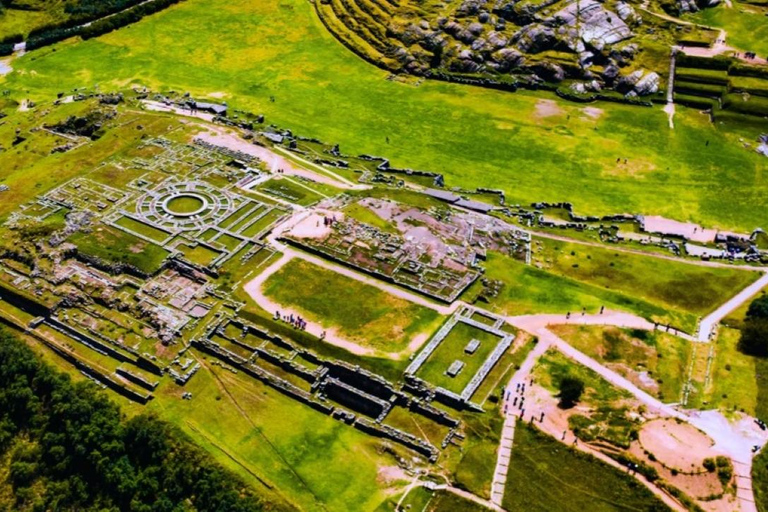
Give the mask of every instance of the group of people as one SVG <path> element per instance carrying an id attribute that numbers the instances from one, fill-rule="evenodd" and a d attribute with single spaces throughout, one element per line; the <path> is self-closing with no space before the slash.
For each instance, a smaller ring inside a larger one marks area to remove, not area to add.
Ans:
<path id="1" fill-rule="evenodd" d="M 282 320 L 291 324 L 294 328 L 302 330 L 306 330 L 307 323 L 302 317 L 291 314 L 281 315 L 280 311 L 276 311 L 275 316 L 275 320 Z"/>
<path id="2" fill-rule="evenodd" d="M 520 419 L 523 420 L 525 415 L 525 396 L 526 382 L 517 383 L 515 387 L 515 396 L 512 396 L 511 390 L 507 388 L 504 400 L 504 415 L 508 414 L 510 403 L 510 398 L 512 398 L 511 404 L 512 408 L 517 407 L 520 412 Z M 542 423 L 546 414 L 542 411 L 539 416 L 538 421 Z M 536 416 L 532 414 L 530 418 L 531 424 L 536 418 Z M 529 385 L 533 386 L 533 378 L 531 378 Z"/>

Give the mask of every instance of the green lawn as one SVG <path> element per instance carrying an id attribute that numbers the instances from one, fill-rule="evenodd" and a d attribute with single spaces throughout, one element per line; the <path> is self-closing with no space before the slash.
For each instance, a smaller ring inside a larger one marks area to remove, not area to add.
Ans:
<path id="1" fill-rule="evenodd" d="M 79 232 L 68 239 L 77 246 L 79 251 L 85 254 L 97 257 L 109 262 L 125 263 L 134 266 L 143 272 L 151 274 L 159 269 L 164 259 L 169 255 L 168 251 L 157 245 L 145 241 L 127 233 L 105 225 L 97 225 L 91 234 Z"/>
<path id="2" fill-rule="evenodd" d="M 471 188 L 482 186 L 505 189 L 508 203 L 539 201 L 572 201 L 580 213 L 653 213 L 729 228 L 751 229 L 768 223 L 768 211 L 753 207 L 768 191 L 768 184 L 760 171 L 764 164 L 760 156 L 740 146 L 737 134 L 718 129 L 697 112 L 678 108 L 673 132 L 660 108 L 641 108 L 607 103 L 596 105 L 601 110 L 589 115 L 581 105 L 556 101 L 562 110 L 547 118 L 537 114 L 536 106 L 543 98 L 554 99 L 551 94 L 532 92 L 511 93 L 437 82 L 415 85 L 386 80 L 387 73 L 360 60 L 325 31 L 309 3 L 299 0 L 267 0 L 259 3 L 242 0 L 188 0 L 111 34 L 87 42 L 71 41 L 30 53 L 12 62 L 16 71 L 0 79 L 0 87 L 10 89 L 13 98 L 51 99 L 59 92 L 96 84 L 103 90 L 135 84 L 192 93 L 201 96 L 220 92 L 233 108 L 243 108 L 265 114 L 267 120 L 302 135 L 340 144 L 343 152 L 387 155 L 396 166 L 436 170 L 446 174 L 448 184 Z M 206 33 L 216 38 L 216 45 L 207 44 Z M 616 164 L 617 158 L 628 159 L 628 164 Z"/>
<path id="3" fill-rule="evenodd" d="M 302 311 L 308 318 L 328 328 L 338 328 L 340 334 L 361 345 L 385 352 L 398 352 L 406 348 L 415 335 L 429 335 L 442 320 L 438 313 L 425 307 L 414 305 L 403 299 L 393 296 L 374 287 L 304 261 L 293 259 L 265 282 L 265 294 L 280 304 Z"/>
<path id="4" fill-rule="evenodd" d="M 417 373 L 418 377 L 432 384 L 460 394 L 483 363 L 501 339 L 499 337 L 464 323 L 458 322 L 451 331 L 430 356 Z M 457 376 L 451 377 L 444 374 L 455 360 L 460 360 L 466 364 Z M 472 354 L 465 354 L 464 349 L 473 338 L 481 341 L 478 349 Z"/>
<path id="5" fill-rule="evenodd" d="M 505 282 L 498 296 L 485 306 L 499 313 L 510 315 L 579 312 L 584 308 L 590 313 L 597 313 L 601 307 L 632 312 L 640 316 L 663 323 L 669 323 L 693 330 L 696 319 L 693 314 L 669 309 L 663 305 L 638 296 L 649 288 L 638 279 L 630 285 L 632 275 L 627 275 L 627 282 L 623 283 L 619 280 L 613 283 L 605 275 L 593 276 L 572 267 L 563 268 L 561 275 L 558 268 L 551 269 L 537 268 L 498 253 L 490 252 L 485 264 L 485 277 Z M 642 286 L 638 291 L 632 287 L 638 281 Z M 657 281 L 660 276 L 648 276 L 651 282 Z M 636 256 L 644 261 L 653 258 Z M 609 286 L 600 286 L 607 280 Z M 665 260 L 665 264 L 675 265 Z M 476 284 L 474 290 L 481 285 Z"/>
<path id="6" fill-rule="evenodd" d="M 158 242 L 163 242 L 172 234 L 157 228 L 147 223 L 139 221 L 129 217 L 123 217 L 119 218 L 115 223 L 120 226 L 139 234 L 147 237 Z"/>
<path id="7" fill-rule="evenodd" d="M 669 402 L 679 401 L 687 373 L 687 368 L 691 354 L 690 342 L 662 332 L 637 331 L 612 327 L 576 325 L 551 326 L 551 330 L 575 348 L 626 376 L 663 400 Z M 645 372 L 656 381 L 657 385 L 649 389 L 638 380 L 635 372 Z"/>
<path id="8" fill-rule="evenodd" d="M 719 408 L 732 411 L 738 410 L 754 416 L 758 408 L 758 398 L 762 391 L 763 395 L 768 390 L 763 377 L 758 377 L 758 364 L 760 360 L 754 357 L 745 355 L 738 351 L 737 345 L 740 334 L 738 330 L 723 327 L 719 331 L 716 341 L 714 357 L 711 365 L 710 376 L 711 385 L 705 389 L 701 400 L 705 408 Z"/>
<path id="9" fill-rule="evenodd" d="M 557 350 L 549 349 L 540 359 L 533 372 L 535 382 L 556 395 L 559 391 L 559 381 L 566 376 L 578 377 L 584 384 L 584 393 L 580 402 L 594 406 L 609 404 L 618 400 L 631 398 L 631 394 L 627 391 L 615 387 L 591 369 L 573 362 Z"/>
<path id="10" fill-rule="evenodd" d="M 765 6 L 750 5 L 737 0 L 733 2 L 734 8 L 728 8 L 724 3 L 712 9 L 705 9 L 687 18 L 697 22 L 726 30 L 728 34 L 727 43 L 731 46 L 743 51 L 752 51 L 764 58 L 768 57 L 768 18 L 766 14 L 768 10 Z"/>
<path id="11" fill-rule="evenodd" d="M 541 239 L 542 248 L 534 252 L 533 263 L 553 273 L 605 289 L 614 291 L 646 301 L 680 316 L 678 326 L 691 331 L 697 316 L 703 316 L 714 310 L 727 299 L 733 296 L 759 277 L 759 273 L 736 269 L 703 267 L 692 264 L 671 261 L 653 257 L 615 251 L 609 248 L 591 247 L 571 243 Z"/>
<path id="12" fill-rule="evenodd" d="M 385 232 L 395 233 L 399 234 L 399 231 L 394 223 L 384 220 L 370 209 L 356 202 L 354 202 L 345 207 L 343 211 L 345 215 L 363 223 L 374 226 Z"/>
<path id="13" fill-rule="evenodd" d="M 617 510 L 660 511 L 669 509 L 645 487 L 630 476 L 588 455 L 569 447 L 525 424 L 519 424 L 516 430 L 503 502 L 503 508 L 512 511 L 548 512 L 554 510 L 561 512 L 612 512 Z"/>

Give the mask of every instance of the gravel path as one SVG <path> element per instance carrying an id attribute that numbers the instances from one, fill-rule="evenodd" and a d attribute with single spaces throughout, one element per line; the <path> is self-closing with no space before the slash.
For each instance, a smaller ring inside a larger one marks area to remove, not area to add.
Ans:
<path id="1" fill-rule="evenodd" d="M 712 339 L 717 325 L 723 318 L 739 307 L 758 293 L 768 285 L 768 273 L 765 273 L 762 277 L 747 287 L 725 303 L 709 315 L 701 320 L 697 337 L 698 341 L 705 342 Z"/>

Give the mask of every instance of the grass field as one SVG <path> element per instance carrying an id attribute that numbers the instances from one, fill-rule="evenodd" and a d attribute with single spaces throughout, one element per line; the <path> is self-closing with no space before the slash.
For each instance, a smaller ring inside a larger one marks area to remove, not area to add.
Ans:
<path id="1" fill-rule="evenodd" d="M 451 331 L 430 356 L 417 373 L 418 377 L 432 384 L 460 394 L 497 344 L 501 338 L 466 324 L 460 322 L 455 325 Z M 445 374 L 449 367 L 455 360 L 460 360 L 466 364 L 456 377 L 451 377 Z M 465 354 L 464 349 L 472 339 L 477 339 L 480 343 L 479 348 L 472 354 Z"/>
<path id="2" fill-rule="evenodd" d="M 750 272 L 726 269 L 714 278 L 709 269 L 636 255 L 622 254 L 617 257 L 608 249 L 576 246 L 574 257 L 560 249 L 558 254 L 548 251 L 537 258 L 545 259 L 541 269 L 491 251 L 485 264 L 487 278 L 505 282 L 498 296 L 490 300 L 486 307 L 503 314 L 512 315 L 579 312 L 584 308 L 590 313 L 597 313 L 601 307 L 632 312 L 638 315 L 664 324 L 669 323 L 680 328 L 694 331 L 698 315 L 686 309 L 690 307 L 700 311 L 705 307 L 712 308 L 736 292 L 758 275 Z M 679 270 L 711 291 L 709 296 L 688 290 L 675 270 Z M 469 294 L 481 285 L 476 284 Z"/>
<path id="3" fill-rule="evenodd" d="M 729 411 L 741 411 L 751 415 L 756 415 L 761 393 L 763 402 L 767 399 L 768 385 L 760 374 L 758 367 L 761 361 L 757 358 L 745 355 L 738 351 L 737 345 L 740 334 L 738 330 L 726 328 L 720 328 L 715 344 L 715 349 L 710 372 L 711 385 L 704 389 L 701 398 L 701 403 L 704 408 L 719 408 Z M 764 403 L 760 407 L 765 408 L 768 403 Z"/>
<path id="4" fill-rule="evenodd" d="M 768 57 L 768 19 L 766 15 L 768 8 L 761 6 L 750 5 L 736 0 L 733 8 L 728 8 L 725 4 L 709 9 L 703 9 L 694 15 L 687 16 L 693 21 L 726 30 L 728 34 L 727 41 L 729 45 L 744 51 L 753 51 L 763 58 Z"/>
<path id="5" fill-rule="evenodd" d="M 581 365 L 575 364 L 568 358 L 558 351 L 550 349 L 542 356 L 534 370 L 535 382 L 556 395 L 559 391 L 559 381 L 566 376 L 578 377 L 584 384 L 584 391 L 581 402 L 595 406 L 609 404 L 620 399 L 631 398 L 631 393 L 615 387 L 592 370 Z"/>
<path id="6" fill-rule="evenodd" d="M 525 424 L 520 424 L 516 429 L 504 497 L 502 505 L 507 510 L 578 512 L 587 510 L 591 512 L 604 512 L 620 510 L 669 510 L 648 489 L 631 477 L 586 454 L 577 451 Z"/>
<path id="7" fill-rule="evenodd" d="M 568 325 L 560 325 L 549 328 L 575 348 L 635 381 L 632 377 L 638 372 L 645 372 L 656 381 L 659 388 L 645 389 L 665 401 L 676 403 L 680 398 L 687 372 L 687 367 L 691 354 L 690 342 L 674 336 L 659 332 L 635 331 L 612 327 Z"/>
<path id="8" fill-rule="evenodd" d="M 187 90 L 198 96 L 220 92 L 233 108 L 245 108 L 266 115 L 267 120 L 304 135 L 340 144 L 343 151 L 391 156 L 394 165 L 437 170 L 446 174 L 448 184 L 469 187 L 486 186 L 505 189 L 508 203 L 539 201 L 573 201 L 578 212 L 661 214 L 727 228 L 751 229 L 768 223 L 766 210 L 752 207 L 768 192 L 768 185 L 759 171 L 764 164 L 759 156 L 740 147 L 738 136 L 756 137 L 757 133 L 732 133 L 719 130 L 697 112 L 679 108 L 672 132 L 662 110 L 601 103 L 590 115 L 579 105 L 561 102 L 544 93 L 510 93 L 436 82 L 415 85 L 386 80 L 386 73 L 360 60 L 329 35 L 306 2 L 299 0 L 271 0 L 256 3 L 243 0 L 188 0 L 126 28 L 87 42 L 71 41 L 31 53 L 12 62 L 16 71 L 0 79 L 0 85 L 16 98 L 51 99 L 59 92 L 97 83 L 102 90 L 140 83 L 159 89 Z M 555 101 L 555 110 L 545 117 L 536 106 L 544 99 Z M 216 35 L 216 46 L 205 45 L 205 34 Z M 628 164 L 616 164 L 617 158 L 628 159 Z"/>
<path id="9" fill-rule="evenodd" d="M 103 259 L 108 262 L 126 263 L 133 266 L 146 273 L 152 273 L 159 269 L 163 261 L 169 254 L 167 250 L 122 231 L 108 226 L 100 225 L 95 227 L 93 233 L 77 233 L 68 239 L 77 246 L 80 252 Z"/>
<path id="10" fill-rule="evenodd" d="M 678 263 L 642 255 L 614 251 L 609 248 L 589 247 L 572 243 L 549 240 L 540 240 L 540 249 L 534 252 L 533 263 L 550 272 L 591 285 L 640 299 L 680 316 L 678 326 L 691 331 L 697 316 L 702 316 L 712 311 L 725 300 L 733 296 L 759 277 L 759 273 L 727 268 L 708 268 L 682 262 Z"/>
<path id="11" fill-rule="evenodd" d="M 361 345 L 385 352 L 397 352 L 405 349 L 415 336 L 431 333 L 441 321 L 441 317 L 432 310 L 412 304 L 405 300 L 388 294 L 374 287 L 303 261 L 295 259 L 288 263 L 266 281 L 264 290 L 266 295 L 282 305 L 300 310 L 310 319 L 328 328 L 337 328 L 340 334 Z"/>

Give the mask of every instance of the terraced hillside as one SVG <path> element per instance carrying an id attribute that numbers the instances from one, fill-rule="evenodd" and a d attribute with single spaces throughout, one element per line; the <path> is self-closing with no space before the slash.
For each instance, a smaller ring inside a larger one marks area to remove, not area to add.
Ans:
<path id="1" fill-rule="evenodd" d="M 407 0 L 319 0 L 314 3 L 318 16 L 329 31 L 347 47 L 371 63 L 395 72 L 510 89 L 521 87 L 558 89 L 562 94 L 579 96 L 620 95 L 627 99 L 658 94 L 665 83 L 663 77 L 668 67 L 670 45 L 682 42 L 707 45 L 715 39 L 716 32 L 692 25 L 681 25 L 653 14 L 643 6 L 620 0 L 601 2 L 593 0 L 429 0 L 422 2 Z M 678 5 L 655 6 L 655 10 L 680 10 Z"/>
<path id="2" fill-rule="evenodd" d="M 764 126 L 764 118 L 768 116 L 768 70 L 763 67 L 745 65 L 728 58 L 720 57 L 712 59 L 682 56 L 678 60 L 674 83 L 674 99 L 676 103 L 711 111 L 713 117 L 719 121 L 736 121 L 742 125 L 754 123 Z M 743 116 L 752 116 L 750 119 Z"/>

